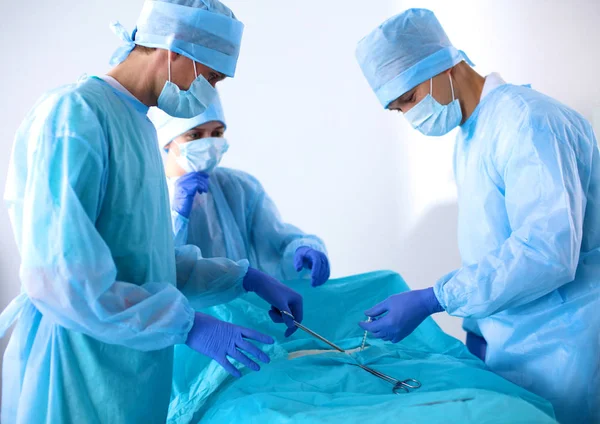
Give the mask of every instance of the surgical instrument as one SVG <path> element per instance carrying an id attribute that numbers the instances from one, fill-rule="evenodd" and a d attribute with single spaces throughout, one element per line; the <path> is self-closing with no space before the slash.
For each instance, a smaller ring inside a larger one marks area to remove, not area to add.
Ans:
<path id="1" fill-rule="evenodd" d="M 412 389 L 417 389 L 421 387 L 421 383 L 417 380 L 412 378 L 404 380 L 399 380 L 375 370 L 362 364 L 343 349 L 312 330 L 297 322 L 292 314 L 286 311 L 280 311 L 281 314 L 285 315 L 291 319 L 296 327 L 306 332 L 312 336 L 334 348 L 336 350 L 347 355 L 354 360 L 354 364 L 373 375 L 393 385 L 394 386 L 392 390 L 394 394 L 400 394 L 400 392 L 407 393 Z"/>
<path id="2" fill-rule="evenodd" d="M 363 351 L 365 347 L 366 342 L 368 334 L 368 331 L 365 331 L 364 334 L 361 345 L 360 351 Z M 372 318 L 370 317 L 369 316 L 366 322 L 368 322 L 366 323 L 372 322 Z"/>
<path id="3" fill-rule="evenodd" d="M 299 323 L 295 321 L 295 319 L 292 314 L 289 313 L 285 311 L 280 311 L 284 314 L 292 319 L 295 326 L 311 335 L 316 338 L 327 344 L 340 352 L 345 353 L 346 353 L 345 350 L 323 337 Z"/>

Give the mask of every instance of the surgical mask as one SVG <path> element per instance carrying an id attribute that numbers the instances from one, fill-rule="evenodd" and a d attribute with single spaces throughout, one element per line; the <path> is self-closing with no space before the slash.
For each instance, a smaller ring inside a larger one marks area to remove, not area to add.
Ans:
<path id="1" fill-rule="evenodd" d="M 205 112 L 216 97 L 217 91 L 202 75 L 198 75 L 195 61 L 192 61 L 196 78 L 192 83 L 188 90 L 182 90 L 175 84 L 171 82 L 171 63 L 169 54 L 168 69 L 169 80 L 165 82 L 163 89 L 158 99 L 157 107 L 170 115 L 177 118 L 192 118 Z"/>
<path id="2" fill-rule="evenodd" d="M 430 79 L 430 93 L 409 111 L 404 114 L 406 118 L 413 127 L 425 135 L 430 136 L 441 136 L 446 134 L 459 125 L 462 120 L 462 113 L 459 100 L 455 99 L 453 85 L 451 76 L 449 76 L 452 93 L 452 102 L 447 105 L 443 105 L 433 98 L 432 93 L 432 79 Z"/>
<path id="3" fill-rule="evenodd" d="M 217 167 L 221 160 L 223 155 L 227 152 L 229 145 L 226 139 L 221 137 L 213 137 L 209 138 L 203 138 L 180 144 L 175 142 L 179 148 L 179 156 L 175 159 L 178 165 L 187 172 L 205 172 L 209 173 Z"/>

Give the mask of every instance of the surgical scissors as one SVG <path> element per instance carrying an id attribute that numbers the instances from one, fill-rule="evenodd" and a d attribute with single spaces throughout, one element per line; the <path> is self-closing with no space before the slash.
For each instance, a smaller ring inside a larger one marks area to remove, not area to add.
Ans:
<path id="1" fill-rule="evenodd" d="M 292 319 L 294 325 L 298 328 L 306 332 L 312 336 L 334 348 L 336 350 L 347 355 L 354 360 L 354 364 L 373 375 L 393 385 L 393 393 L 398 395 L 402 393 L 407 393 L 411 390 L 419 389 L 422 385 L 418 380 L 411 378 L 404 380 L 399 380 L 378 371 L 359 363 L 357 359 L 353 357 L 343 349 L 312 330 L 297 322 L 292 314 L 286 311 L 280 311 L 280 313 L 285 315 Z"/>

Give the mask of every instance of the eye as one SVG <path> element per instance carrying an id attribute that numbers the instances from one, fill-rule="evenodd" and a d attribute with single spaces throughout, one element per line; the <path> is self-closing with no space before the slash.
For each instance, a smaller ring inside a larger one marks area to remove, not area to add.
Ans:
<path id="1" fill-rule="evenodd" d="M 218 130 L 213 132 L 212 137 L 220 138 L 224 136 L 224 131 L 222 130 Z"/>
<path id="2" fill-rule="evenodd" d="M 221 77 L 219 75 L 213 72 L 212 71 L 209 75 L 209 80 L 207 81 L 212 82 L 217 80 Z"/>
<path id="3" fill-rule="evenodd" d="M 190 140 L 196 140 L 201 138 L 201 134 L 198 132 L 194 132 L 192 133 L 188 133 L 187 138 Z"/>

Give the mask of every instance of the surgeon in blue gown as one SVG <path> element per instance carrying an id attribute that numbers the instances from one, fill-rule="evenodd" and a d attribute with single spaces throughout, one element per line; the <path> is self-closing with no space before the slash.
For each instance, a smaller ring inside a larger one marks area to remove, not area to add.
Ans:
<path id="1" fill-rule="evenodd" d="M 135 31 L 129 35 L 120 25 L 112 26 L 125 42 L 112 59 L 113 68 L 107 76 L 86 78 L 45 94 L 25 119 L 16 136 L 9 169 L 5 197 L 21 259 L 22 292 L 0 316 L 0 336 L 18 319 L 4 358 L 1 417 L 2 423 L 165 423 L 171 391 L 174 346 L 182 343 L 214 360 L 233 375 L 241 375 L 230 359 L 257 371 L 258 365 L 247 354 L 265 363 L 270 360 L 255 343 L 274 343 L 270 337 L 194 311 L 229 301 L 250 290 L 278 309 L 286 309 L 302 320 L 302 296 L 279 282 L 248 278 L 248 261 L 205 261 L 196 246 L 181 246 L 176 253 L 173 243 L 167 185 L 154 127 L 146 115 L 149 107 L 155 105 L 173 116 L 192 117 L 206 110 L 216 95 L 215 84 L 226 77 L 234 77 L 243 27 L 228 8 L 216 0 L 146 0 Z M 228 278 L 218 278 L 228 269 Z"/>
<path id="2" fill-rule="evenodd" d="M 157 110 L 153 110 L 153 121 L 157 127 L 159 144 L 165 155 L 165 168 L 171 196 L 172 218 L 176 245 L 191 244 L 200 247 L 203 257 L 210 258 L 226 257 L 235 261 L 248 260 L 255 273 L 264 273 L 281 280 L 290 280 L 305 276 L 310 277 L 313 286 L 320 286 L 329 279 L 330 270 L 326 247 L 318 237 L 306 234 L 296 227 L 283 221 L 274 203 L 256 178 L 242 171 L 218 166 L 223 156 L 229 150 L 229 143 L 224 136 L 227 126 L 221 102 L 218 96 L 216 100 L 202 115 L 189 119 L 174 118 Z"/>
<path id="3" fill-rule="evenodd" d="M 411 9 L 386 21 L 358 43 L 357 57 L 364 74 L 384 109 L 400 111 L 414 128 L 428 136 L 441 136 L 458 127 L 454 159 L 455 176 L 458 187 L 460 268 L 439 279 L 431 288 L 393 295 L 365 312 L 376 320 L 359 324 L 375 337 L 396 343 L 407 336 L 429 315 L 443 311 L 463 319 L 469 349 L 484 360 L 493 371 L 552 402 L 561 423 L 600 423 L 600 241 L 600 159 L 598 145 L 591 126 L 581 115 L 563 104 L 530 88 L 508 84 L 496 73 L 483 77 L 475 72 L 468 57 L 453 46 L 432 12 L 424 9 Z"/>

